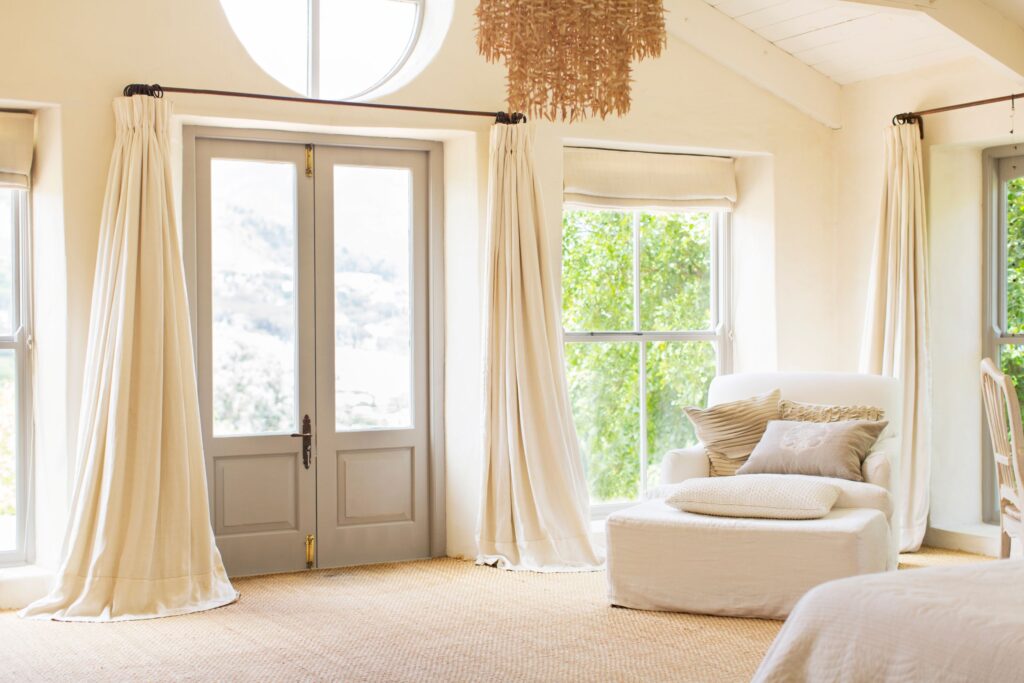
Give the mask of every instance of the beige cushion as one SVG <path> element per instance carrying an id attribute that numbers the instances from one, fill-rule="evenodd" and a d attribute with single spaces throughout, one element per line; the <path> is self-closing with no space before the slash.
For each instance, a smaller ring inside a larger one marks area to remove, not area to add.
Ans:
<path id="1" fill-rule="evenodd" d="M 891 495 L 885 488 L 871 483 L 846 480 L 837 478 L 811 477 L 804 475 L 777 475 L 803 479 L 811 479 L 815 481 L 825 481 L 838 489 L 838 496 L 832 509 L 840 509 L 861 508 L 878 510 L 884 514 L 887 519 L 891 518 L 893 511 L 893 503 Z M 752 476 L 769 476 L 767 475 L 748 475 Z"/>
<path id="2" fill-rule="evenodd" d="M 707 452 L 710 460 L 712 476 L 733 475 L 751 453 L 760 440 L 769 421 L 778 419 L 780 392 L 777 390 L 769 393 L 738 401 L 716 405 L 706 409 L 688 407 L 684 410 L 694 426 L 697 435 Z"/>
<path id="3" fill-rule="evenodd" d="M 697 478 L 681 483 L 675 492 L 666 499 L 665 503 L 685 512 L 732 517 L 782 519 L 818 519 L 829 513 L 839 496 L 839 488 L 820 478 L 792 477 L 781 475 L 764 474 L 723 478 Z"/>
<path id="4" fill-rule="evenodd" d="M 851 420 L 865 420 L 878 421 L 884 419 L 885 415 L 884 410 L 869 406 L 849 406 L 802 403 L 783 399 L 780 403 L 780 419 L 789 421 L 824 422 L 831 422 Z"/>
<path id="5" fill-rule="evenodd" d="M 741 474 L 773 473 L 778 474 L 799 474 L 839 478 L 863 482 L 862 462 L 888 422 L 860 420 L 820 423 L 776 420 L 769 422 L 764 435 L 745 464 L 737 472 Z"/>

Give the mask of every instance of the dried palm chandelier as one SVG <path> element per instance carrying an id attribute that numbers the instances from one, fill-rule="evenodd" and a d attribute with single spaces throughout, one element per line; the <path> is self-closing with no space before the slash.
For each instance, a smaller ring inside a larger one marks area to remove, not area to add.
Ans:
<path id="1" fill-rule="evenodd" d="M 510 111 L 522 112 L 533 118 L 559 119 L 572 121 L 591 116 L 623 115 L 630 109 L 631 61 L 660 56 L 666 41 L 663 0 L 480 0 L 476 13 L 478 23 L 477 42 L 480 53 L 490 62 L 504 61 L 508 71 L 508 104 Z"/>

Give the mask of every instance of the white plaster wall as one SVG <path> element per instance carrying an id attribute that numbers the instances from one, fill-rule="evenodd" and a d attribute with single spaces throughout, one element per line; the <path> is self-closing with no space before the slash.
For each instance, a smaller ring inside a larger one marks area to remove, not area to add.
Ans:
<path id="1" fill-rule="evenodd" d="M 232 33 L 217 0 L 108 0 L 90 3 L 61 0 L 4 3 L 0 39 L 5 48 L 5 64 L 0 76 L 0 100 L 50 106 L 54 132 L 46 143 L 58 147 L 39 161 L 59 177 L 62 212 L 53 209 L 47 224 L 50 243 L 37 243 L 41 259 L 54 266 L 66 258 L 64 278 L 46 283 L 47 299 L 56 306 L 39 314 L 61 318 L 38 322 L 52 340 L 58 329 L 65 333 L 66 346 L 40 344 L 41 380 L 57 402 L 40 404 L 37 421 L 47 462 L 65 460 L 72 469 L 100 212 L 112 139 L 111 100 L 127 82 L 158 82 L 162 84 L 287 94 L 250 60 Z M 560 149 L 564 139 L 595 141 L 605 146 L 706 151 L 759 156 L 775 176 L 770 191 L 759 187 L 742 219 L 758 242 L 736 246 L 751 267 L 742 274 L 743 291 L 736 291 L 737 309 L 751 312 L 750 334 L 763 325 L 770 342 L 757 353 L 744 355 L 746 368 L 831 369 L 841 366 L 834 353 L 841 316 L 833 302 L 836 273 L 831 257 L 836 254 L 832 132 L 746 80 L 674 39 L 663 58 L 636 66 L 633 111 L 624 118 L 567 125 L 539 124 L 537 136 L 552 258 L 557 259 L 561 184 Z M 479 298 L 488 120 L 425 114 L 377 112 L 321 106 L 172 94 L 177 112 L 188 117 L 281 125 L 392 134 L 403 128 L 445 141 L 448 160 L 475 159 L 475 168 L 446 173 L 447 291 L 447 446 L 449 550 L 452 555 L 472 555 L 480 469 Z M 475 51 L 471 0 L 456 0 L 449 34 L 436 58 L 421 75 L 385 99 L 392 102 L 489 110 L 503 107 L 504 69 L 484 63 Z M 39 542 L 55 553 L 61 540 L 49 533 Z M 63 245 L 55 227 L 63 221 Z"/>
<path id="2" fill-rule="evenodd" d="M 1011 142 L 1009 104 L 988 106 L 926 117 L 925 160 L 930 229 L 932 389 L 932 527 L 965 528 L 981 523 L 981 444 L 984 437 L 978 384 L 978 367 L 982 353 L 982 149 Z M 843 128 L 837 133 L 835 174 L 838 222 L 833 260 L 838 268 L 834 296 L 839 317 L 837 362 L 848 371 L 857 368 L 867 286 L 883 173 L 882 132 L 894 114 L 1006 94 L 1020 90 L 1020 85 L 983 61 L 965 60 L 957 63 L 847 86 L 843 91 Z M 1024 143 L 1024 126 L 1019 121 L 1016 140 Z"/>

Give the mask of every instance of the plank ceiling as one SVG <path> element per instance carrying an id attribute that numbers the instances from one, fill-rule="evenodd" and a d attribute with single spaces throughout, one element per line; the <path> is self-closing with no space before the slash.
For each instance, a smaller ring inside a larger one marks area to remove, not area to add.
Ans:
<path id="1" fill-rule="evenodd" d="M 922 13 L 895 10 L 837 0 L 706 0 L 709 4 L 830 78 L 841 85 L 947 62 L 978 53 L 969 43 Z M 1008 0 L 1015 4 L 1024 0 Z M 989 0 L 994 4 L 1000 0 Z"/>
<path id="2" fill-rule="evenodd" d="M 1003 14 L 1007 18 L 1024 27 L 1024 0 L 984 0 L 984 2 Z"/>

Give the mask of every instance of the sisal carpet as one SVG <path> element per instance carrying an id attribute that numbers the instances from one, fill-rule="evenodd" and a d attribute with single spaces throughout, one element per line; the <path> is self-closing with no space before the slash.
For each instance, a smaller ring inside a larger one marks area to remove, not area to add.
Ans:
<path id="1" fill-rule="evenodd" d="M 510 573 L 448 558 L 424 561 L 241 579 L 234 581 L 243 598 L 237 604 L 204 613 L 164 619 L 99 625 L 19 620 L 13 612 L 0 612 L 0 679 L 21 681 L 182 680 L 230 681 L 748 681 L 779 628 L 780 622 L 636 611 L 606 605 L 604 572 L 577 574 Z M 902 560 L 911 567 L 979 561 L 977 556 L 928 549 Z"/>

